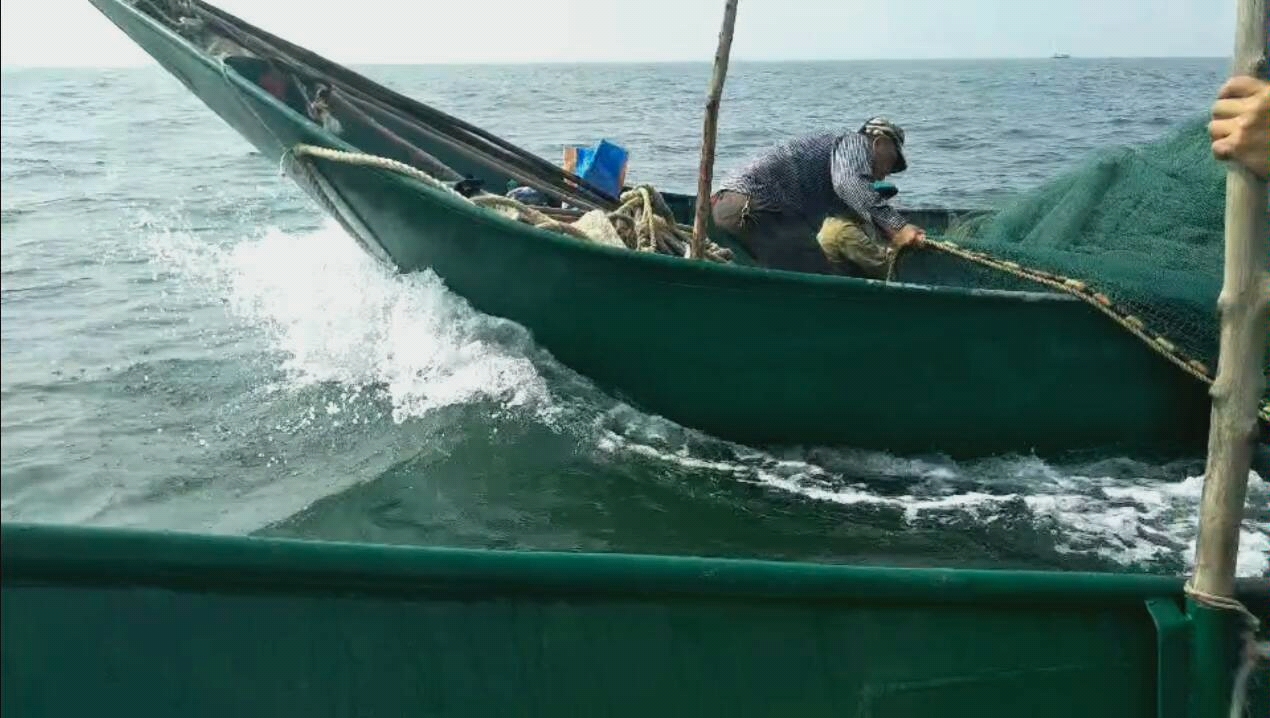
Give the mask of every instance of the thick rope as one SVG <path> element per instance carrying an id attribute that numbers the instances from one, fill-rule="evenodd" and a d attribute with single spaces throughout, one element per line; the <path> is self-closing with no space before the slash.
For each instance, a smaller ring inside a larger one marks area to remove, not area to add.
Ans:
<path id="1" fill-rule="evenodd" d="M 393 159 L 362 153 L 357 153 L 300 143 L 289 148 L 286 153 L 296 157 L 315 157 L 346 164 L 380 168 L 408 176 L 433 188 L 461 197 L 452 187 L 429 174 L 412 166 Z"/>
<path id="2" fill-rule="evenodd" d="M 954 243 L 946 241 L 928 240 L 925 245 L 971 262 L 1049 287 L 1076 297 L 1092 306 L 1148 345 L 1152 349 L 1188 374 L 1210 386 L 1214 380 L 1211 370 L 1206 364 L 1194 358 L 1186 356 L 1177 346 L 1162 335 L 1148 333 L 1145 322 L 1131 314 L 1121 311 L 1107 295 L 1094 290 L 1082 281 L 1026 267 L 1010 261 L 997 259 L 981 252 L 963 249 Z M 1258 413 L 1263 421 L 1270 422 L 1270 401 L 1262 401 Z M 888 278 L 894 273 L 888 273 Z"/>
<path id="3" fill-rule="evenodd" d="M 515 211 L 529 223 L 536 227 L 558 231 L 583 240 L 590 240 L 589 235 L 571 224 L 559 221 L 544 214 L 512 198 L 495 195 L 488 195 L 468 198 L 475 205 L 490 208 L 503 208 Z"/>
<path id="4" fill-rule="evenodd" d="M 1248 691 L 1248 683 L 1258 662 L 1263 661 L 1270 662 L 1270 642 L 1256 642 L 1256 634 L 1260 627 L 1260 620 L 1255 616 L 1240 602 L 1233 598 L 1207 593 L 1194 588 L 1189 579 L 1184 587 L 1184 592 L 1198 603 L 1210 608 L 1229 611 L 1237 614 L 1243 619 L 1244 629 L 1241 633 L 1242 646 L 1243 650 L 1233 683 L 1229 718 L 1244 718 Z"/>

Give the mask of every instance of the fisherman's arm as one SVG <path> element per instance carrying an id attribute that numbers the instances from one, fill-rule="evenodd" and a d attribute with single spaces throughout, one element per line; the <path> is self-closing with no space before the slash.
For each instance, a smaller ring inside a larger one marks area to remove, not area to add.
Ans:
<path id="1" fill-rule="evenodd" d="M 835 193 L 862 218 L 871 220 L 888 234 L 896 246 L 901 246 L 924 239 L 924 232 L 919 228 L 907 222 L 900 213 L 882 201 L 880 195 L 866 179 L 872 172 L 867 154 L 861 144 L 841 140 L 835 148 L 831 162 L 831 172 Z"/>

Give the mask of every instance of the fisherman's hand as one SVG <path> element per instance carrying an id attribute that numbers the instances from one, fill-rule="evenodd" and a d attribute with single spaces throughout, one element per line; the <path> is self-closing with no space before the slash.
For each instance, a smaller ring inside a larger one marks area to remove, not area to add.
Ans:
<path id="1" fill-rule="evenodd" d="M 926 234 L 923 229 L 915 225 L 907 224 L 895 232 L 892 238 L 892 242 L 897 249 L 911 245 L 917 246 L 926 241 Z"/>
<path id="2" fill-rule="evenodd" d="M 1213 155 L 1221 160 L 1231 160 L 1243 165 L 1263 180 L 1270 177 L 1270 83 L 1246 75 L 1233 77 L 1224 84 L 1212 109 L 1213 120 L 1209 125 Z"/>

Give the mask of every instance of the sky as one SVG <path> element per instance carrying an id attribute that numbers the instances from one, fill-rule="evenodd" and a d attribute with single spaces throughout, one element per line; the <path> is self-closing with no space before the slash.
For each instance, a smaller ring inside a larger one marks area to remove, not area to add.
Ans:
<path id="1" fill-rule="evenodd" d="M 1235 0 L 813 0 L 739 0 L 732 60 L 898 59 L 1044 57 L 1059 51 L 1078 57 L 1230 57 L 1234 36 Z M 342 64 L 681 61 L 710 61 L 715 51 L 724 3 L 718 0 L 240 0 L 212 0 L 221 9 Z M 152 62 L 86 0 L 5 0 L 0 6 L 0 53 L 4 66 L 137 66 Z"/>

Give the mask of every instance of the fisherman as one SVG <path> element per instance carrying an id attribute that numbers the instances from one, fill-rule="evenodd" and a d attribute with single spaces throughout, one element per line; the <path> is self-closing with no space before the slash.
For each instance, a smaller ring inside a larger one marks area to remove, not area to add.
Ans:
<path id="1" fill-rule="evenodd" d="M 882 277 L 895 249 L 925 240 L 925 231 L 910 223 L 885 202 L 872 183 L 908 167 L 903 152 L 904 130 L 884 118 L 874 117 L 853 132 L 819 133 L 795 138 L 760 155 L 723 184 L 712 200 L 712 214 L 715 226 L 733 235 L 765 267 L 805 272 Z"/>
<path id="2" fill-rule="evenodd" d="M 1213 154 L 1217 159 L 1234 161 L 1244 166 L 1263 180 L 1270 179 L 1270 83 L 1244 74 L 1229 79 L 1221 88 L 1212 109 L 1212 121 L 1209 125 Z"/>

